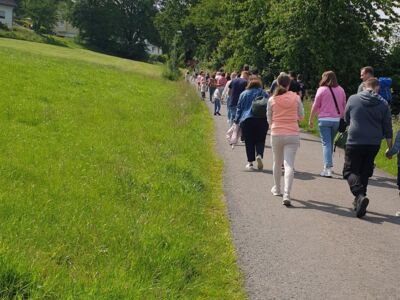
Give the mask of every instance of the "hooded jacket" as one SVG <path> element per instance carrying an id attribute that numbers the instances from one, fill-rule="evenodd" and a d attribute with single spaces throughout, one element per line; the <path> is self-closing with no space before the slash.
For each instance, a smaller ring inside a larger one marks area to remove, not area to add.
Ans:
<path id="1" fill-rule="evenodd" d="M 393 135 L 392 129 L 391 114 L 388 104 L 379 97 L 379 95 L 372 91 L 366 90 L 350 97 L 347 103 L 345 111 L 345 120 L 348 125 L 349 123 L 348 137 L 346 145 L 380 145 L 383 138 L 390 139 Z"/>

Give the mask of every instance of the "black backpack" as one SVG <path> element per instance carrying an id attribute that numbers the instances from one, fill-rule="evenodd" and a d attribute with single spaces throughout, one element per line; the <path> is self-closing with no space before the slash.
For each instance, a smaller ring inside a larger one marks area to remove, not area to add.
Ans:
<path id="1" fill-rule="evenodd" d="M 253 101 L 252 103 L 251 110 L 253 117 L 258 118 L 266 118 L 267 108 L 268 102 L 268 98 L 265 97 L 261 95 L 262 96 L 257 96 Z"/>

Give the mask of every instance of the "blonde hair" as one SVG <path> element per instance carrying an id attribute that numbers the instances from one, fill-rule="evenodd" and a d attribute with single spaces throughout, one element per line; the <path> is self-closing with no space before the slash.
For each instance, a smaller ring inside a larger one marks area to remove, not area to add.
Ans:
<path id="1" fill-rule="evenodd" d="M 278 96 L 283 94 L 287 92 L 288 87 L 290 86 L 291 80 L 291 79 L 288 74 L 284 73 L 282 73 L 278 76 L 277 81 L 277 86 L 275 90 L 274 91 L 273 96 Z"/>

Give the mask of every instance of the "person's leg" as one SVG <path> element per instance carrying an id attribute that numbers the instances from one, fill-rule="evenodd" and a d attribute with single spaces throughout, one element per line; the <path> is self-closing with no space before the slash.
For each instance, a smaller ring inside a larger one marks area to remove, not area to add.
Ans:
<path id="1" fill-rule="evenodd" d="M 242 125 L 242 134 L 244 134 L 245 138 L 245 144 L 247 159 L 249 163 L 251 163 L 255 161 L 255 152 L 254 135 L 253 128 L 254 126 L 251 118 L 249 118 L 244 121 Z"/>
<path id="2" fill-rule="evenodd" d="M 361 181 L 360 171 L 363 163 L 364 163 L 364 155 L 362 146 L 351 146 L 347 145 L 345 151 L 345 160 L 343 170 L 343 177 L 347 180 L 350 190 L 355 197 L 359 196 L 361 194 L 365 194 L 365 189 Z"/>
<path id="3" fill-rule="evenodd" d="M 293 183 L 294 175 L 294 168 L 295 156 L 300 143 L 300 137 L 298 136 L 287 136 L 286 139 L 284 149 L 284 160 L 285 172 L 284 176 L 285 178 L 284 195 L 284 199 L 290 200 L 290 195 Z"/>
<path id="4" fill-rule="evenodd" d="M 273 171 L 274 185 L 271 191 L 275 194 L 280 194 L 280 183 L 282 172 L 281 167 L 283 160 L 284 156 L 283 149 L 283 136 L 275 136 L 271 135 L 271 145 L 273 157 Z"/>
<path id="5" fill-rule="evenodd" d="M 217 114 L 220 114 L 221 104 L 221 100 L 220 99 L 216 99 L 216 103 L 217 107 L 216 106 L 217 111 L 216 109 Z"/>
<path id="6" fill-rule="evenodd" d="M 218 114 L 217 113 L 217 106 L 218 108 L 217 101 L 218 103 L 217 99 L 214 99 L 214 115 Z"/>
<path id="7" fill-rule="evenodd" d="M 265 148 L 265 142 L 268 129 L 268 124 L 267 120 L 263 118 L 258 118 L 260 119 L 256 119 L 257 125 L 255 129 L 256 131 L 256 155 L 260 155 L 262 159 L 263 157 L 263 156 Z"/>
<path id="8" fill-rule="evenodd" d="M 318 126 L 319 124 L 319 128 L 323 152 L 324 170 L 325 170 L 332 167 L 332 137 L 331 135 L 332 131 L 330 122 L 326 121 L 319 121 Z"/>
<path id="9" fill-rule="evenodd" d="M 363 185 L 364 189 L 364 195 L 368 194 L 367 193 L 367 189 L 369 178 L 372 177 L 374 169 L 374 161 L 376 156 L 379 151 L 380 146 L 365 146 L 364 153 L 364 161 L 361 166 L 360 171 L 360 176 L 361 184 Z"/>
<path id="10" fill-rule="evenodd" d="M 233 124 L 234 118 L 235 120 L 236 114 L 237 106 L 232 106 L 230 107 L 231 115 L 230 123 Z"/>

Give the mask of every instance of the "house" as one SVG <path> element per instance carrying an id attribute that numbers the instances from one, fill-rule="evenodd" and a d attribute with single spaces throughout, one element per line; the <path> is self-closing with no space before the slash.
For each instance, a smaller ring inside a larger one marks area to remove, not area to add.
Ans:
<path id="1" fill-rule="evenodd" d="M 164 54 L 162 53 L 162 49 L 160 47 L 153 45 L 149 42 L 146 40 L 145 39 L 146 51 L 148 53 L 154 55 L 160 55 Z"/>
<path id="2" fill-rule="evenodd" d="M 16 6 L 17 6 L 15 0 L 0 0 L 0 23 L 4 24 L 9 28 L 11 29 L 13 24 L 13 11 Z"/>
<path id="3" fill-rule="evenodd" d="M 76 37 L 79 33 L 79 29 L 75 28 L 72 24 L 67 21 L 63 20 L 61 20 L 57 22 L 54 28 L 54 31 L 56 35 L 64 37 Z"/>

